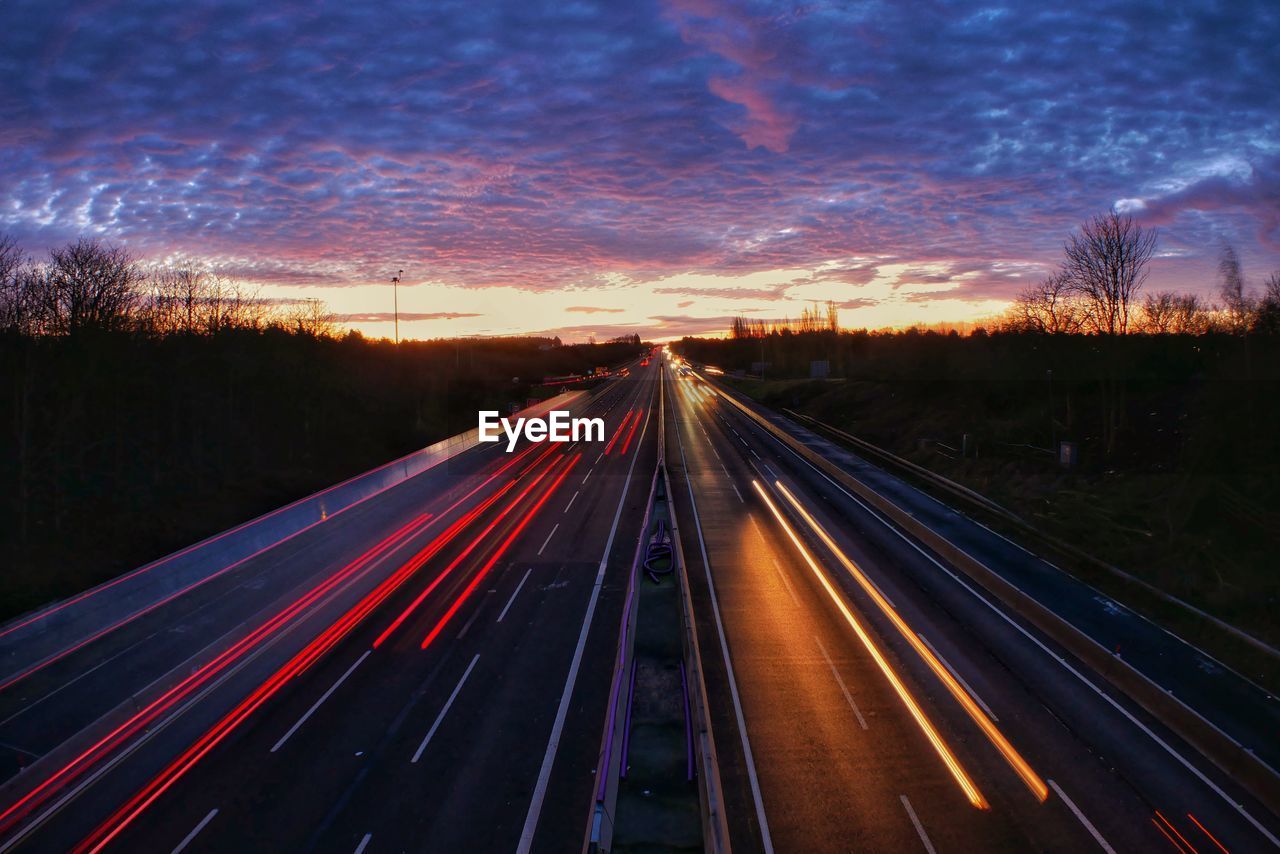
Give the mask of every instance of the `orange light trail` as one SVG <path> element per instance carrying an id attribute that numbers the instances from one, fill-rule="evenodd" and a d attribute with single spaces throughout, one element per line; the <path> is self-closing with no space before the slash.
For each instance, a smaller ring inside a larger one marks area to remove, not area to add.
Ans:
<path id="1" fill-rule="evenodd" d="M 779 480 L 774 482 L 777 488 L 866 593 L 946 687 L 1041 803 L 1048 798 L 1048 789 L 1045 783 L 1023 758 L 951 673 L 910 627 L 864 573 L 849 559 L 817 521 Z"/>
<path id="2" fill-rule="evenodd" d="M 1191 814 L 1187 812 L 1187 817 L 1200 829 L 1202 833 L 1212 841 L 1217 848 L 1225 854 L 1230 854 L 1227 848 L 1197 819 Z"/>
<path id="3" fill-rule="evenodd" d="M 753 479 L 752 485 L 799 552 L 813 573 L 881 670 L 970 802 L 976 809 L 988 809 L 989 805 L 959 761 L 884 657 L 870 636 L 837 593 L 791 526 L 757 480 Z"/>

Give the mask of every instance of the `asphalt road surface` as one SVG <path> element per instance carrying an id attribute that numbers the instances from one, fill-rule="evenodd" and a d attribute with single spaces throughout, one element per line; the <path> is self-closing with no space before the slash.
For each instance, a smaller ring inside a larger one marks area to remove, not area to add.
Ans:
<path id="1" fill-rule="evenodd" d="M 702 640 L 714 721 L 735 851 L 875 850 L 1234 851 L 1273 850 L 1276 819 L 1191 750 L 956 572 L 936 559 L 728 404 L 695 376 L 673 379 L 671 468 Z M 1032 773 L 1025 779 L 876 602 L 886 603 Z M 977 807 L 836 601 L 838 596 L 986 804 Z M 879 596 L 872 596 L 798 514 L 775 484 L 782 484 Z"/>
<path id="2" fill-rule="evenodd" d="M 598 390 L 582 415 L 605 418 L 605 441 L 477 448 L 371 499 L 0 688 L 0 739 L 8 778 L 0 803 L 0 851 L 578 851 L 585 841 L 626 582 L 662 431 L 696 613 L 733 848 L 739 851 L 1250 851 L 1276 848 L 1277 820 L 1200 757 L 1092 674 L 693 379 L 657 360 Z"/>

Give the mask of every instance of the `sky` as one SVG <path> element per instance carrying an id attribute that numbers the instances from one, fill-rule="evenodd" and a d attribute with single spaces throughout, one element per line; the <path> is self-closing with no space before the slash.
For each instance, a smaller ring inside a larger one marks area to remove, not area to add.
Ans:
<path id="1" fill-rule="evenodd" d="M 1057 264 L 1064 239 L 1082 220 L 1113 208 L 1130 213 L 1162 235 L 1147 288 L 1210 293 L 1222 242 L 1234 244 L 1255 284 L 1280 262 L 1280 3 L 1244 0 L 993 5 L 964 2 L 727 3 L 716 0 L 339 2 L 234 0 L 6 0 L 0 4 L 0 227 L 35 256 L 81 235 L 121 243 L 143 261 L 196 264 L 240 280 L 271 300 L 322 299 L 350 325 L 374 336 L 391 335 L 392 275 L 404 271 L 398 294 L 402 337 L 543 332 L 573 340 L 636 333 L 656 339 L 725 331 L 732 317 L 795 318 L 811 300 L 835 300 L 844 325 L 876 327 L 988 318 Z"/>

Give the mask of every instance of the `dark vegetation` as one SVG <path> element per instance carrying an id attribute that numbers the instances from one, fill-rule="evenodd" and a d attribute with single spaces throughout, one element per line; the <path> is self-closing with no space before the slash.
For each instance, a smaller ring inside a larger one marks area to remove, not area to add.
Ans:
<path id="1" fill-rule="evenodd" d="M 474 428 L 477 409 L 501 409 L 554 393 L 536 388 L 541 377 L 585 372 L 629 358 L 641 350 L 637 340 L 570 346 L 544 338 L 446 340 L 394 343 L 340 335 L 320 304 L 306 302 L 282 307 L 260 302 L 231 284 L 192 270 L 143 270 L 118 249 L 89 242 L 54 251 L 48 264 L 32 264 L 0 240 L 0 421 L 6 434 L 0 452 L 0 545 L 5 558 L 0 584 L 0 615 L 11 615 L 74 592 L 304 495 L 455 433 Z"/>
<path id="2" fill-rule="evenodd" d="M 1072 243 L 1099 232 L 1098 244 L 1070 254 L 1061 271 L 1020 295 L 1007 315 L 966 337 L 921 330 L 898 332 L 841 331 L 815 310 L 795 324 L 738 320 L 726 339 L 685 339 L 674 348 L 691 360 L 723 368 L 728 380 L 764 403 L 810 415 L 975 489 L 1042 529 L 1275 645 L 1280 644 L 1280 564 L 1274 558 L 1280 546 L 1280 274 L 1272 274 L 1258 294 L 1248 288 L 1234 252 L 1224 246 L 1219 274 L 1220 305 L 1192 296 L 1139 293 L 1151 238 L 1123 222 L 1093 221 Z M 1126 602 L 1135 599 L 1110 577 L 1086 577 Z M 1059 442 L 1075 444 L 1079 460 L 1072 469 L 1059 465 Z M 829 361 L 831 379 L 810 379 L 812 361 Z M 1105 255 L 1128 240 L 1136 244 L 1115 251 L 1114 264 L 1089 262 L 1090 253 Z"/>

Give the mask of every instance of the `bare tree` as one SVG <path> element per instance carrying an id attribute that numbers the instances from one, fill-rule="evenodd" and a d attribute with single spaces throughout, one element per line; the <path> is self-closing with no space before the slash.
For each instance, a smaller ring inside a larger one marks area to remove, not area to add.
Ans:
<path id="1" fill-rule="evenodd" d="M 1233 246 L 1225 241 L 1220 252 L 1218 269 L 1220 294 L 1222 298 L 1227 325 L 1232 332 L 1244 332 L 1249 328 L 1255 308 L 1255 302 L 1247 290 L 1240 260 Z"/>
<path id="2" fill-rule="evenodd" d="M 31 270 L 14 238 L 5 234 L 0 234 L 0 330 L 10 330 L 26 333 L 30 332 L 31 321 L 30 288 Z"/>
<path id="3" fill-rule="evenodd" d="M 1257 303 L 1252 326 L 1253 331 L 1273 335 L 1280 334 L 1280 271 L 1273 271 L 1264 283 L 1263 294 Z"/>
<path id="4" fill-rule="evenodd" d="M 1066 243 L 1063 271 L 1072 289 L 1084 301 L 1090 330 L 1102 334 L 1123 334 L 1128 330 L 1132 304 L 1147 275 L 1146 267 L 1156 247 L 1158 232 L 1154 229 L 1147 230 L 1135 223 L 1133 217 L 1113 212 L 1095 217 L 1082 225 L 1078 234 L 1073 234 Z"/>
<path id="5" fill-rule="evenodd" d="M 1010 325 L 1013 330 L 1046 333 L 1078 333 L 1083 329 L 1084 313 L 1080 300 L 1075 294 L 1067 277 L 1059 272 L 1051 275 L 1039 283 L 1025 289 L 1015 298 L 1010 314 Z"/>
<path id="6" fill-rule="evenodd" d="M 282 318 L 284 326 L 294 332 L 319 337 L 332 337 L 337 331 L 336 319 L 323 301 L 316 299 L 307 299 L 291 307 Z"/>
<path id="7" fill-rule="evenodd" d="M 50 261 L 43 269 L 36 285 L 38 295 L 36 302 L 43 331 L 53 334 L 73 334 L 90 329 L 119 330 L 129 328 L 140 300 L 141 270 L 123 248 L 84 239 L 50 251 Z"/>

